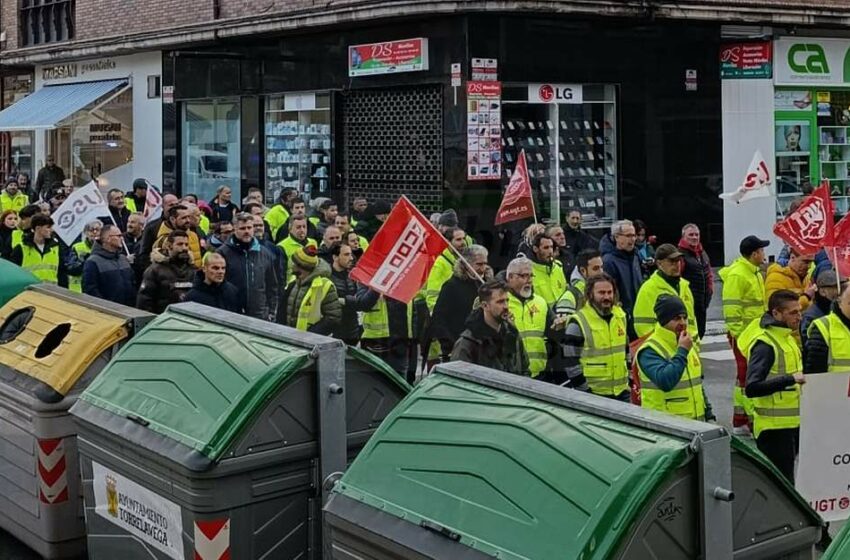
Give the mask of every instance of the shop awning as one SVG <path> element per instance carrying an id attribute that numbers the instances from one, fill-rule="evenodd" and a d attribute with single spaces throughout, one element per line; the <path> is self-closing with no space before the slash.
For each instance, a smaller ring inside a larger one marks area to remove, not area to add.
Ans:
<path id="1" fill-rule="evenodd" d="M 110 93 L 127 85 L 127 79 L 109 80 L 47 86 L 31 94 L 0 112 L 0 131 L 48 129 L 54 128 L 71 115 Z"/>

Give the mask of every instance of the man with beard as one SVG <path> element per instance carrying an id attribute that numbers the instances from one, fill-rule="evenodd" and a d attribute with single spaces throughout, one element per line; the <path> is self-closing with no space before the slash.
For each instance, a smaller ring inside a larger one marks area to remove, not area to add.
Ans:
<path id="1" fill-rule="evenodd" d="M 460 260 L 455 261 L 452 276 L 443 285 L 432 312 L 427 340 L 436 340 L 439 344 L 443 362 L 447 361 L 453 346 L 466 327 L 466 320 L 471 312 L 481 284 L 473 271 L 486 281 L 493 274 L 488 265 L 488 250 L 480 245 L 473 245 L 462 250 L 461 255 L 469 265 Z"/>
<path id="2" fill-rule="evenodd" d="M 451 361 L 464 361 L 524 376 L 530 375 L 528 359 L 518 331 L 511 322 L 508 307 L 508 288 L 501 280 L 490 280 L 479 288 L 478 293 L 480 307 L 471 313 L 465 323 L 466 327 L 455 344 L 450 357 Z"/>
<path id="3" fill-rule="evenodd" d="M 278 230 L 275 242 L 279 244 L 283 242 L 286 237 L 286 233 L 291 231 L 291 224 L 294 220 L 304 218 L 307 224 L 306 236 L 317 244 L 321 241 L 321 236 L 313 223 L 308 219 L 306 211 L 306 204 L 302 198 L 297 198 L 292 201 L 292 206 L 291 215 L 285 224 Z"/>
<path id="4" fill-rule="evenodd" d="M 628 220 L 622 220 L 615 223 L 610 230 L 615 246 L 613 251 L 603 255 L 603 269 L 614 280 L 622 308 L 626 312 L 629 339 L 634 341 L 637 337 L 634 329 L 633 314 L 634 306 L 637 295 L 643 280 L 643 275 L 640 264 L 640 260 L 635 251 L 636 235 L 635 228 L 632 222 Z"/>
<path id="5" fill-rule="evenodd" d="M 264 217 L 269 226 L 269 237 L 276 242 L 279 241 L 278 234 L 291 215 L 292 204 L 298 195 L 296 189 L 289 187 L 281 190 L 279 194 L 278 201 L 266 214 Z M 282 231 L 281 238 L 286 237 L 287 230 Z"/>
<path id="6" fill-rule="evenodd" d="M 652 332 L 656 324 L 655 304 L 662 295 L 677 296 L 685 306 L 690 333 L 697 338 L 698 326 L 696 322 L 694 301 L 689 282 L 681 277 L 681 262 L 683 255 L 673 244 L 663 244 L 656 249 L 655 258 L 658 269 L 653 273 L 641 287 L 637 296 L 633 313 L 635 330 L 638 337 L 646 336 Z"/>
<path id="7" fill-rule="evenodd" d="M 603 262 L 599 251 L 592 249 L 585 249 L 578 255 L 576 265 L 570 278 L 570 284 L 555 304 L 554 309 L 557 316 L 570 316 L 583 306 L 585 302 L 584 295 L 587 279 L 603 272 Z"/>
<path id="8" fill-rule="evenodd" d="M 529 361 L 529 369 L 531 376 L 535 378 L 541 375 L 546 368 L 548 356 L 547 342 L 550 338 L 550 327 L 557 328 L 563 325 L 566 319 L 556 319 L 543 298 L 534 294 L 532 284 L 533 275 L 532 270 L 532 261 L 524 257 L 518 257 L 510 262 L 506 271 L 506 282 L 509 289 L 508 298 L 508 308 L 511 314 L 515 326 L 519 332 Z"/>
<path id="9" fill-rule="evenodd" d="M 260 242 L 254 237 L 254 217 L 246 213 L 237 213 L 234 223 L 234 233 L 218 251 L 226 260 L 226 279 L 236 287 L 240 298 L 240 312 L 255 318 L 265 320 L 274 320 L 277 310 L 280 288 L 273 255 L 261 246 Z"/>
<path id="10" fill-rule="evenodd" d="M 151 253 L 158 238 L 158 234 L 163 223 L 166 222 L 168 215 L 172 207 L 178 204 L 178 198 L 173 194 L 168 193 L 163 195 L 162 200 L 162 216 L 157 219 L 149 221 L 145 223 L 141 239 L 138 245 L 137 253 L 134 265 L 138 270 L 140 275 L 145 271 L 147 267 L 151 262 Z"/>
<path id="11" fill-rule="evenodd" d="M 334 246 L 340 244 L 342 240 L 342 235 L 340 230 L 334 225 L 326 227 L 324 230 L 321 244 L 318 248 L 318 256 L 330 265 L 333 261 L 331 252 Z"/>
<path id="12" fill-rule="evenodd" d="M 816 281 L 816 290 L 812 304 L 804 311 L 800 329 L 804 360 L 806 359 L 806 342 L 808 338 L 808 330 L 811 324 L 818 319 L 829 314 L 833 303 L 839 294 L 838 282 L 836 273 L 832 270 L 825 270 L 818 275 Z"/>
<path id="13" fill-rule="evenodd" d="M 195 269 L 192 263 L 192 258 L 189 248 L 189 237 L 185 231 L 177 229 L 170 232 L 165 239 L 161 250 L 152 254 L 152 264 L 145 270 L 137 298 L 136 308 L 158 314 L 163 312 L 168 305 L 182 301 L 186 293 L 192 288 Z"/>
<path id="14" fill-rule="evenodd" d="M 317 248 L 316 241 L 308 236 L 309 224 L 306 217 L 293 215 L 288 221 L 286 226 L 289 232 L 288 236 L 277 244 L 284 252 L 286 259 L 286 264 L 289 275 L 286 281 L 286 285 L 294 280 L 292 272 L 292 260 L 294 253 L 299 249 L 309 247 Z"/>
<path id="15" fill-rule="evenodd" d="M 555 259 L 555 249 L 553 240 L 544 233 L 535 236 L 532 242 L 532 256 L 531 254 L 534 293 L 543 298 L 548 306 L 554 305 L 568 285 L 562 264 Z"/>
<path id="16" fill-rule="evenodd" d="M 349 273 L 353 266 L 354 260 L 351 247 L 341 243 L 337 243 L 331 247 L 330 252 L 332 259 L 330 279 L 336 288 L 338 298 L 342 306 L 342 317 L 340 323 L 334 327 L 332 336 L 343 341 L 347 344 L 353 346 L 358 345 L 363 330 L 358 321 L 358 312 L 365 312 L 372 309 L 378 301 L 380 294 L 371 290 L 358 290 L 357 284 L 349 277 Z"/>
<path id="17" fill-rule="evenodd" d="M 558 384 L 629 403 L 630 397 L 628 381 L 628 343 L 625 312 L 616 304 L 617 296 L 616 284 L 610 276 L 604 273 L 588 279 L 585 294 L 587 304 L 569 319 L 561 343 L 561 364 L 549 380 Z"/>
<path id="18" fill-rule="evenodd" d="M 124 235 L 124 242 L 126 245 L 130 257 L 134 257 L 141 239 L 144 226 L 144 218 L 142 212 L 134 212 L 129 215 L 127 222 L 127 229 Z M 128 258 L 132 264 L 133 260 L 132 258 Z"/>

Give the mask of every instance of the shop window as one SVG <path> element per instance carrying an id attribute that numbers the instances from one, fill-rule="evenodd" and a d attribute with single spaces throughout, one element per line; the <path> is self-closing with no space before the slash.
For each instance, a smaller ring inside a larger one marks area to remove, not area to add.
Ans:
<path id="1" fill-rule="evenodd" d="M 182 176 L 182 193 L 195 193 L 200 199 L 208 201 L 212 199 L 218 186 L 227 185 L 239 193 L 241 172 L 240 151 L 240 102 L 236 100 L 204 100 L 184 103 L 183 119 Z"/>
<path id="2" fill-rule="evenodd" d="M 330 99 L 329 94 L 302 93 L 268 97 L 265 115 L 266 152 L 266 201 L 274 205 L 282 188 L 295 188 L 308 200 L 313 197 L 329 196 L 332 150 Z"/>
<path id="3" fill-rule="evenodd" d="M 130 162 L 133 158 L 133 131 L 132 88 L 127 86 L 99 100 L 75 114 L 59 128 L 48 134 L 49 147 L 56 146 L 57 163 L 62 167 L 66 175 L 73 179 L 75 185 L 83 185 L 105 173 Z"/>
<path id="4" fill-rule="evenodd" d="M 4 132 L 0 138 L 0 165 L 4 174 L 3 179 L 24 173 L 31 178 L 33 177 L 33 155 L 34 135 L 33 131 L 13 131 L 11 132 Z M 33 74 L 20 74 L 4 76 L 2 80 L 2 109 L 7 108 L 33 92 Z"/>
<path id="5" fill-rule="evenodd" d="M 66 41 L 74 38 L 74 0 L 21 0 L 20 9 L 21 46 L 28 46 Z"/>
<path id="6" fill-rule="evenodd" d="M 538 219 L 551 219 L 563 224 L 566 214 L 573 210 L 581 211 L 585 228 L 608 227 L 616 217 L 618 175 L 616 89 L 613 85 L 509 85 L 504 88 L 501 122 L 504 150 L 503 184 L 507 184 L 521 151 L 525 151 L 528 170 L 533 184 Z"/>

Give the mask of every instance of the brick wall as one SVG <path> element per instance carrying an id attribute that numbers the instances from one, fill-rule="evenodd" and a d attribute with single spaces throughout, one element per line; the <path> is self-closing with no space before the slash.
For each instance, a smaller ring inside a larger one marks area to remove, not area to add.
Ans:
<path id="1" fill-rule="evenodd" d="M 18 28 L 17 5 L 17 0 L 0 0 L 0 30 L 6 31 L 6 44 L 2 50 L 11 50 L 17 48 L 18 44 Z"/>
<path id="2" fill-rule="evenodd" d="M 212 19 L 212 0 L 76 0 L 76 40 L 87 40 L 119 35 L 131 35 L 179 26 L 205 22 Z"/>

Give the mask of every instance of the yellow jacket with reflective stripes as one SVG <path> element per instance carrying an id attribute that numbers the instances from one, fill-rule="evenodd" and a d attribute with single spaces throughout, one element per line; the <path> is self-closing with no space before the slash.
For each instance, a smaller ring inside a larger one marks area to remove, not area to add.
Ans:
<path id="1" fill-rule="evenodd" d="M 270 238 L 273 240 L 277 238 L 278 231 L 286 222 L 289 219 L 290 215 L 289 211 L 280 204 L 276 204 L 265 214 L 264 218 L 269 227 Z"/>
<path id="2" fill-rule="evenodd" d="M 641 384 L 641 407 L 648 408 L 695 420 L 705 420 L 705 400 L 702 385 L 702 372 L 698 349 L 695 344 L 688 353 L 687 360 L 687 366 L 678 384 L 671 390 L 665 391 L 656 386 L 638 364 L 638 368 Z M 678 338 L 676 334 L 656 323 L 653 333 L 641 346 L 637 351 L 637 355 L 649 348 L 668 361 L 672 359 L 678 351 Z"/>
<path id="3" fill-rule="evenodd" d="M 22 258 L 21 267 L 31 273 L 41 281 L 58 284 L 58 274 L 60 261 L 59 246 L 55 244 L 43 255 L 34 247 L 28 243 L 21 243 Z"/>
<path id="4" fill-rule="evenodd" d="M 321 309 L 323 301 L 330 291 L 334 289 L 332 281 L 321 276 L 316 276 L 312 281 L 307 293 L 301 302 L 295 326 L 297 330 L 307 331 L 312 326 L 318 323 L 322 318 Z"/>
<path id="5" fill-rule="evenodd" d="M 742 334 L 738 342 L 742 354 L 749 360 L 752 349 L 756 342 L 764 342 L 772 347 L 774 354 L 774 361 L 768 376 L 784 376 L 802 372 L 802 358 L 800 349 L 790 329 L 774 326 L 762 327 L 759 321 L 753 321 Z M 757 439 L 761 432 L 766 430 L 795 428 L 800 426 L 800 386 L 795 383 L 785 389 L 767 396 L 751 398 L 754 412 L 754 435 Z"/>
<path id="6" fill-rule="evenodd" d="M 738 338 L 746 327 L 754 320 L 760 319 L 765 310 L 764 297 L 765 290 L 764 281 L 759 267 L 753 264 L 743 257 L 739 257 L 732 265 L 721 270 L 719 274 L 723 282 L 722 296 L 724 317 L 728 331 L 733 337 Z"/>
<path id="7" fill-rule="evenodd" d="M 537 295 L 525 300 L 516 297 L 513 293 L 508 292 L 508 308 L 514 319 L 514 324 L 520 335 L 529 360 L 529 368 L 532 377 L 536 377 L 545 369 L 548 357 L 545 336 L 548 306 L 543 298 Z"/>
<path id="8" fill-rule="evenodd" d="M 72 249 L 80 260 L 91 253 L 91 248 L 85 240 L 72 244 Z M 82 293 L 82 275 L 77 276 L 68 274 L 68 289 L 77 293 Z"/>
<path id="9" fill-rule="evenodd" d="M 17 212 L 20 212 L 21 209 L 29 204 L 29 199 L 26 194 L 19 192 L 14 196 L 10 196 L 5 190 L 0 193 L 0 211 L 4 212 L 10 210 Z"/>
<path id="10" fill-rule="evenodd" d="M 287 260 L 287 269 L 288 275 L 286 281 L 287 285 L 296 279 L 293 272 L 292 257 L 297 249 L 310 246 L 317 248 L 317 244 L 315 240 L 311 238 L 306 238 L 306 243 L 304 246 L 290 235 L 277 244 L 284 252 Z"/>
<path id="11" fill-rule="evenodd" d="M 549 306 L 553 306 L 564 292 L 568 285 L 562 264 L 556 260 L 549 265 L 537 262 L 532 260 L 533 286 L 535 294 L 541 296 Z"/>
<path id="12" fill-rule="evenodd" d="M 446 249 L 436 260 L 429 274 L 425 287 L 425 299 L 429 313 L 433 313 L 433 311 L 443 285 L 451 278 L 456 258 L 450 249 Z"/>
<path id="13" fill-rule="evenodd" d="M 841 319 L 833 312 L 812 322 L 809 328 L 809 333 L 814 328 L 818 329 L 829 349 L 828 362 L 828 372 L 845 372 L 850 371 L 850 331 Z"/>
<path id="14" fill-rule="evenodd" d="M 638 292 L 633 312 L 635 330 L 638 337 L 642 337 L 652 332 L 656 322 L 654 307 L 659 297 L 664 294 L 679 297 L 684 303 L 688 316 L 688 330 L 695 335 L 698 331 L 694 309 L 694 299 L 688 281 L 683 278 L 679 278 L 679 287 L 678 292 L 656 271 L 643 283 Z"/>
<path id="15" fill-rule="evenodd" d="M 389 312 L 385 298 L 381 296 L 378 301 L 372 309 L 363 313 L 363 332 L 361 339 L 373 340 L 389 338 L 391 334 L 389 328 Z M 414 299 L 406 305 L 407 315 L 407 336 L 412 338 L 413 316 L 412 317 Z"/>
<path id="16" fill-rule="evenodd" d="M 618 306 L 614 306 L 610 320 L 603 319 L 591 304 L 587 304 L 569 319 L 577 323 L 581 330 L 584 340 L 580 362 L 583 374 L 592 392 L 598 395 L 616 397 L 628 389 L 628 369 L 626 357 L 626 349 L 628 345 L 627 320 L 625 312 Z"/>

